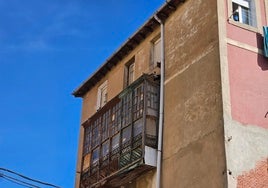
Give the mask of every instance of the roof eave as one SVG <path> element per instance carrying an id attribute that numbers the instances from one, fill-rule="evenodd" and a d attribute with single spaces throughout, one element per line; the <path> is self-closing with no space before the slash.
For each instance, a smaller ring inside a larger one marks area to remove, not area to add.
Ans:
<path id="1" fill-rule="evenodd" d="M 166 1 L 145 23 L 140 28 L 119 47 L 117 51 L 116 51 L 101 65 L 99 69 L 98 69 L 71 94 L 75 96 L 76 97 L 83 97 L 86 93 L 88 91 L 97 84 L 98 81 L 105 76 L 107 72 L 109 72 L 112 68 L 114 66 L 127 55 L 137 46 L 151 33 L 157 28 L 159 27 L 159 23 L 155 20 L 154 16 L 157 15 L 160 19 L 164 20 L 167 19 L 170 14 L 174 11 L 175 11 L 178 6 L 186 0 L 169 0 L 171 1 Z"/>

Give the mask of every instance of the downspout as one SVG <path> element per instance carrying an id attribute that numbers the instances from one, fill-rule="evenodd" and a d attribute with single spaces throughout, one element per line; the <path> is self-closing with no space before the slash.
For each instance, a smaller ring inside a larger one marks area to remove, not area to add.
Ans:
<path id="1" fill-rule="evenodd" d="M 164 107 L 164 76 L 165 70 L 164 72 L 165 64 L 165 60 L 164 41 L 164 24 L 161 19 L 160 20 L 156 14 L 155 13 L 154 18 L 160 23 L 161 31 L 161 68 L 160 72 L 161 76 L 160 81 L 160 98 L 159 115 L 159 119 L 158 136 L 158 140 L 157 159 L 157 163 L 156 182 L 156 188 L 160 188 L 161 186 L 161 170 L 162 152 L 162 143 L 163 125 Z"/>

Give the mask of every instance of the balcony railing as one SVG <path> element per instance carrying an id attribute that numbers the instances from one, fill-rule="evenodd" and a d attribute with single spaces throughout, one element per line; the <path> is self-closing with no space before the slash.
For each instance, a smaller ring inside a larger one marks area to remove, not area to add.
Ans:
<path id="1" fill-rule="evenodd" d="M 119 186 L 132 180 L 145 171 L 154 167 L 156 156 L 154 155 L 157 144 L 157 132 L 159 91 L 159 83 L 153 76 L 143 75 L 137 80 L 125 89 L 116 97 L 110 101 L 83 124 L 85 131 L 83 150 L 83 159 L 81 179 L 81 187 L 98 187 L 102 185 L 113 187 Z"/>

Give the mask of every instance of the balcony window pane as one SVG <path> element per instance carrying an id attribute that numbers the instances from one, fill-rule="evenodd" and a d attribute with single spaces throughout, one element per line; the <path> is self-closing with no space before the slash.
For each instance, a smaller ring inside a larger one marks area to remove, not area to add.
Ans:
<path id="1" fill-rule="evenodd" d="M 99 160 L 99 147 L 97 148 L 94 150 L 93 149 L 92 158 L 92 164 L 97 163 Z"/>
<path id="2" fill-rule="evenodd" d="M 111 127 L 110 125 L 111 133 L 109 134 L 113 135 L 115 134 L 120 130 L 121 126 L 121 104 L 119 101 L 119 103 L 115 105 L 112 109 L 111 120 Z"/>
<path id="3" fill-rule="evenodd" d="M 89 153 L 91 148 L 91 127 L 89 126 L 90 127 L 85 128 L 84 143 L 83 151 L 83 155 L 85 155 Z"/>
<path id="4" fill-rule="evenodd" d="M 123 144 L 129 141 L 131 137 L 131 126 L 129 126 L 123 130 L 122 137 L 122 142 Z"/>
<path id="5" fill-rule="evenodd" d="M 102 119 L 102 141 L 103 141 L 109 137 L 109 128 L 108 130 L 110 115 L 110 111 L 107 111 L 107 112 L 103 114 Z"/>
<path id="6" fill-rule="evenodd" d="M 102 157 L 104 157 L 108 155 L 109 151 L 109 141 L 106 141 L 106 142 L 102 144 Z"/>
<path id="7" fill-rule="evenodd" d="M 99 145 L 100 137 L 100 130 L 99 132 L 101 122 L 101 118 L 99 118 L 95 121 L 94 121 L 93 125 L 92 136 L 92 147 L 96 147 L 95 146 Z"/>
<path id="8" fill-rule="evenodd" d="M 122 119 L 123 125 L 124 127 L 130 124 L 131 123 L 132 111 L 132 94 L 130 91 L 129 93 L 125 95 L 122 99 L 123 110 L 122 111 Z"/>
<path id="9" fill-rule="evenodd" d="M 118 134 L 116 135 L 112 138 L 112 150 L 114 150 L 118 148 L 119 148 L 119 137 L 120 139 L 119 134 Z"/>
<path id="10" fill-rule="evenodd" d="M 142 133 L 143 126 L 143 122 L 142 119 L 140 120 L 135 122 L 133 130 L 133 136 L 135 137 L 140 134 Z"/>
<path id="11" fill-rule="evenodd" d="M 134 103 L 133 107 L 134 119 L 133 119 L 134 121 L 142 117 L 143 113 L 144 99 L 143 101 L 144 97 L 143 88 L 143 84 L 141 85 L 134 90 Z"/>

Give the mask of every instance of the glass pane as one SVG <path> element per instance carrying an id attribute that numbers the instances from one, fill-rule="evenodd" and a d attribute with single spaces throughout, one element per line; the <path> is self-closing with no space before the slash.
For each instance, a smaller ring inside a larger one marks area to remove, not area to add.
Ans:
<path id="1" fill-rule="evenodd" d="M 98 162 L 99 158 L 99 148 L 97 148 L 93 151 L 92 158 L 92 162 L 93 164 L 97 162 Z"/>
<path id="2" fill-rule="evenodd" d="M 102 144 L 102 157 L 103 157 L 107 155 L 108 155 L 109 151 L 109 141 L 106 141 L 106 142 Z"/>
<path id="3" fill-rule="evenodd" d="M 120 109 L 121 111 L 121 106 L 120 104 L 122 103 L 120 103 L 116 104 L 112 109 L 111 120 L 110 124 L 111 122 L 110 131 L 111 129 L 110 134 L 112 135 L 116 134 L 119 130 L 121 126 L 121 114 Z"/>
<path id="4" fill-rule="evenodd" d="M 242 22 L 246 24 L 249 24 L 249 18 L 250 20 L 249 15 L 249 9 L 244 7 L 241 7 L 242 15 Z"/>
<path id="5" fill-rule="evenodd" d="M 84 142 L 84 146 L 83 153 L 84 155 L 88 153 L 89 153 L 91 146 L 91 131 L 90 127 L 87 127 L 85 130 Z"/>
<path id="6" fill-rule="evenodd" d="M 123 144 L 128 141 L 130 140 L 131 136 L 131 126 L 128 127 L 123 130 L 122 137 L 122 142 Z"/>
<path id="7" fill-rule="evenodd" d="M 92 146 L 94 147 L 98 145 L 99 143 L 99 127 L 97 126 L 93 128 L 92 135 Z"/>
<path id="8" fill-rule="evenodd" d="M 132 107 L 132 94 L 131 92 L 129 93 L 122 98 L 122 106 L 123 104 L 122 109 L 123 107 L 122 112 L 122 118 L 123 126 L 127 126 L 128 125 L 131 123 Z"/>
<path id="9" fill-rule="evenodd" d="M 119 147 L 119 134 L 118 134 L 112 138 L 112 150 L 114 150 Z"/>
<path id="10" fill-rule="evenodd" d="M 104 115 L 103 113 L 102 120 L 102 141 L 103 141 L 108 138 L 109 134 L 109 130 L 108 127 L 109 125 L 110 111 L 107 111 Z"/>
<path id="11" fill-rule="evenodd" d="M 142 122 L 140 119 L 139 121 L 135 122 L 133 131 L 135 131 L 133 133 L 134 137 L 135 137 L 140 134 L 142 133 L 142 127 L 143 129 Z"/>

